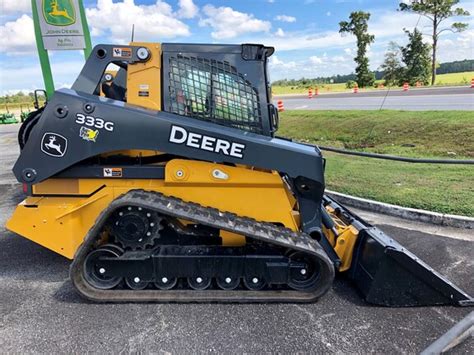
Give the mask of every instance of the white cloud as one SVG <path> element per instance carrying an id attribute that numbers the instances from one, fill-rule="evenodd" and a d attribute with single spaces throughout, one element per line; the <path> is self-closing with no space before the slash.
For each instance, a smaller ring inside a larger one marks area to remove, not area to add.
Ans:
<path id="1" fill-rule="evenodd" d="M 1 15 L 10 15 L 14 14 L 23 13 L 22 14 L 31 12 L 31 1 L 29 0 L 1 0 L 0 5 Z"/>
<path id="2" fill-rule="evenodd" d="M 178 7 L 179 5 L 178 16 L 181 18 L 186 18 L 184 19 L 193 18 L 198 14 L 199 9 L 198 8 L 193 2 L 193 0 L 179 0 Z"/>
<path id="3" fill-rule="evenodd" d="M 273 3 L 276 1 L 274 0 L 267 0 L 268 3 Z"/>
<path id="4" fill-rule="evenodd" d="M 279 27 L 275 33 L 275 36 L 280 37 L 284 37 L 285 35 L 284 31 L 280 28 Z"/>
<path id="5" fill-rule="evenodd" d="M 270 75 L 272 79 L 295 78 L 307 77 L 328 76 L 352 72 L 354 68 L 354 66 L 352 62 L 343 56 L 329 56 L 325 53 L 321 56 L 311 56 L 311 57 L 295 61 L 293 60 L 286 62 L 275 55 L 270 58 Z"/>
<path id="6" fill-rule="evenodd" d="M 295 61 L 293 61 L 285 62 L 281 60 L 275 55 L 271 56 L 269 61 L 270 67 L 282 69 L 292 69 L 296 68 L 297 64 Z"/>
<path id="7" fill-rule="evenodd" d="M 296 18 L 292 16 L 282 15 L 277 15 L 275 18 L 275 20 L 285 22 L 292 23 L 296 21 Z"/>
<path id="8" fill-rule="evenodd" d="M 1 68 L 0 73 L 0 95 L 7 93 L 10 94 L 20 91 L 25 93 L 30 92 L 36 89 L 42 89 L 44 86 L 39 62 L 36 60 L 28 65 L 14 63 L 7 68 Z M 61 56 L 56 58 L 52 55 L 51 60 L 52 70 L 54 77 L 56 89 L 65 88 L 69 88 L 74 80 L 78 75 L 84 64 L 84 60 L 78 60 L 70 59 L 66 60 Z"/>
<path id="9" fill-rule="evenodd" d="M 317 33 L 295 32 L 291 33 L 287 32 L 285 36 L 286 40 L 282 41 L 277 38 L 265 38 L 258 41 L 260 42 L 275 46 L 276 49 L 280 51 L 286 51 L 300 49 L 311 49 L 332 48 L 342 46 L 346 46 L 349 44 L 355 43 L 355 39 L 350 36 L 342 37 L 337 31 L 326 31 L 328 32 Z"/>
<path id="10" fill-rule="evenodd" d="M 201 26 L 210 26 L 213 30 L 211 33 L 212 38 L 217 39 L 226 39 L 233 38 L 246 33 L 267 32 L 270 30 L 271 26 L 270 22 L 255 18 L 253 14 L 249 14 L 236 11 L 229 7 L 215 7 L 211 5 L 204 5 L 203 10 L 206 17 L 201 19 L 198 24 Z"/>
<path id="11" fill-rule="evenodd" d="M 333 57 L 332 57 L 331 61 L 335 63 L 343 63 L 347 61 L 348 59 L 346 57 L 342 56 L 335 56 Z"/>
<path id="12" fill-rule="evenodd" d="M 9 55 L 13 55 L 29 53 L 34 53 L 36 48 L 34 30 L 33 21 L 31 17 L 25 14 L 14 21 L 8 22 L 1 26 L 0 27 L 0 51 Z"/>
<path id="13" fill-rule="evenodd" d="M 329 11 L 327 11 L 326 14 L 326 16 L 331 16 L 331 12 Z"/>
<path id="14" fill-rule="evenodd" d="M 130 40 L 132 26 L 135 25 L 135 40 L 144 40 L 155 41 L 160 38 L 172 38 L 186 36 L 190 35 L 189 27 L 183 22 L 178 19 L 171 6 L 165 2 L 159 0 L 155 3 L 151 5 L 136 5 L 133 0 L 126 0 L 114 3 L 112 0 L 98 0 L 96 7 L 87 8 L 86 12 L 92 35 L 96 36 L 105 35 L 109 35 L 112 42 L 125 43 Z M 187 16 L 191 16 L 190 8 L 182 6 L 179 11 Z M 180 4 L 186 3 L 187 7 L 190 3 L 185 1 Z"/>
<path id="15" fill-rule="evenodd" d="M 446 39 L 441 38 L 438 43 L 438 50 L 437 54 L 439 62 L 444 62 L 467 59 L 474 59 L 474 49 L 473 45 L 474 41 L 474 29 L 470 29 L 460 33 L 455 36 L 451 39 L 445 38 Z"/>
<path id="16" fill-rule="evenodd" d="M 323 63 L 323 59 L 321 57 L 315 56 L 310 56 L 309 59 L 310 63 L 314 65 L 318 65 Z"/>

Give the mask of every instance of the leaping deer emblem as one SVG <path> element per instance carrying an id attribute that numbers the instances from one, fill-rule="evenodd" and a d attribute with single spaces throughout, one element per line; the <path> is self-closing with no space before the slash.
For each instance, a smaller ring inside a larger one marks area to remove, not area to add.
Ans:
<path id="1" fill-rule="evenodd" d="M 61 145 L 59 144 L 55 144 L 56 138 L 55 136 L 49 136 L 49 142 L 47 143 L 45 143 L 45 147 L 49 148 L 47 149 L 52 149 L 57 151 L 60 154 L 58 155 L 63 155 L 63 153 L 61 150 Z"/>
<path id="2" fill-rule="evenodd" d="M 58 16 L 62 16 L 72 21 L 74 21 L 74 19 L 70 17 L 69 12 L 68 14 L 67 9 L 61 10 L 58 9 L 58 4 L 57 0 L 52 0 L 50 3 L 52 9 L 53 10 L 49 12 L 49 16 L 50 15 L 54 17 Z"/>

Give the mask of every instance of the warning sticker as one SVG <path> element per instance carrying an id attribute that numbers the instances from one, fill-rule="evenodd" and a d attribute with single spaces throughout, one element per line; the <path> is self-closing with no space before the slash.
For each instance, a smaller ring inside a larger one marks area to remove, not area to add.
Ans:
<path id="1" fill-rule="evenodd" d="M 131 48 L 113 48 L 113 57 L 130 58 L 132 57 L 132 52 Z"/>
<path id="2" fill-rule="evenodd" d="M 149 97 L 149 91 L 139 91 L 138 94 L 138 96 L 143 97 Z"/>
<path id="3" fill-rule="evenodd" d="M 122 177 L 122 168 L 104 168 L 103 171 L 103 176 L 106 177 Z"/>

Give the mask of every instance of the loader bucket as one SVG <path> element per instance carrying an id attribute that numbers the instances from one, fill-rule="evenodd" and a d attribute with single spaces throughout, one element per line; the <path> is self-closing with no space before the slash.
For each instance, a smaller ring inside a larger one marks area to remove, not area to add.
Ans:
<path id="1" fill-rule="evenodd" d="M 393 239 L 377 228 L 370 225 L 344 208 L 333 200 L 325 196 L 326 204 L 331 203 L 338 213 L 360 231 L 353 253 L 351 266 L 347 273 L 349 278 L 353 281 L 367 302 L 378 305 L 395 307 L 414 306 L 452 305 L 463 306 L 474 305 L 474 299 L 459 288 Z"/>

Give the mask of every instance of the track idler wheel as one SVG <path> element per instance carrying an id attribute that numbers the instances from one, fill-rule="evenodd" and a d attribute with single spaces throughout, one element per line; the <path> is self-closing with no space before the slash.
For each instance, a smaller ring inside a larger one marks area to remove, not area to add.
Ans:
<path id="1" fill-rule="evenodd" d="M 120 248 L 115 246 L 111 247 L 107 246 L 91 251 L 86 257 L 84 264 L 84 277 L 89 284 L 98 289 L 106 290 L 114 288 L 122 281 L 121 277 L 106 276 L 106 269 L 101 262 L 100 258 L 118 258 L 122 253 Z"/>
<path id="2" fill-rule="evenodd" d="M 301 266 L 295 267 L 290 266 L 290 274 L 288 282 L 288 286 L 293 289 L 299 291 L 310 291 L 318 286 L 320 268 L 318 263 L 313 259 L 306 254 L 301 252 L 295 252 L 290 254 L 290 262 Z"/>

